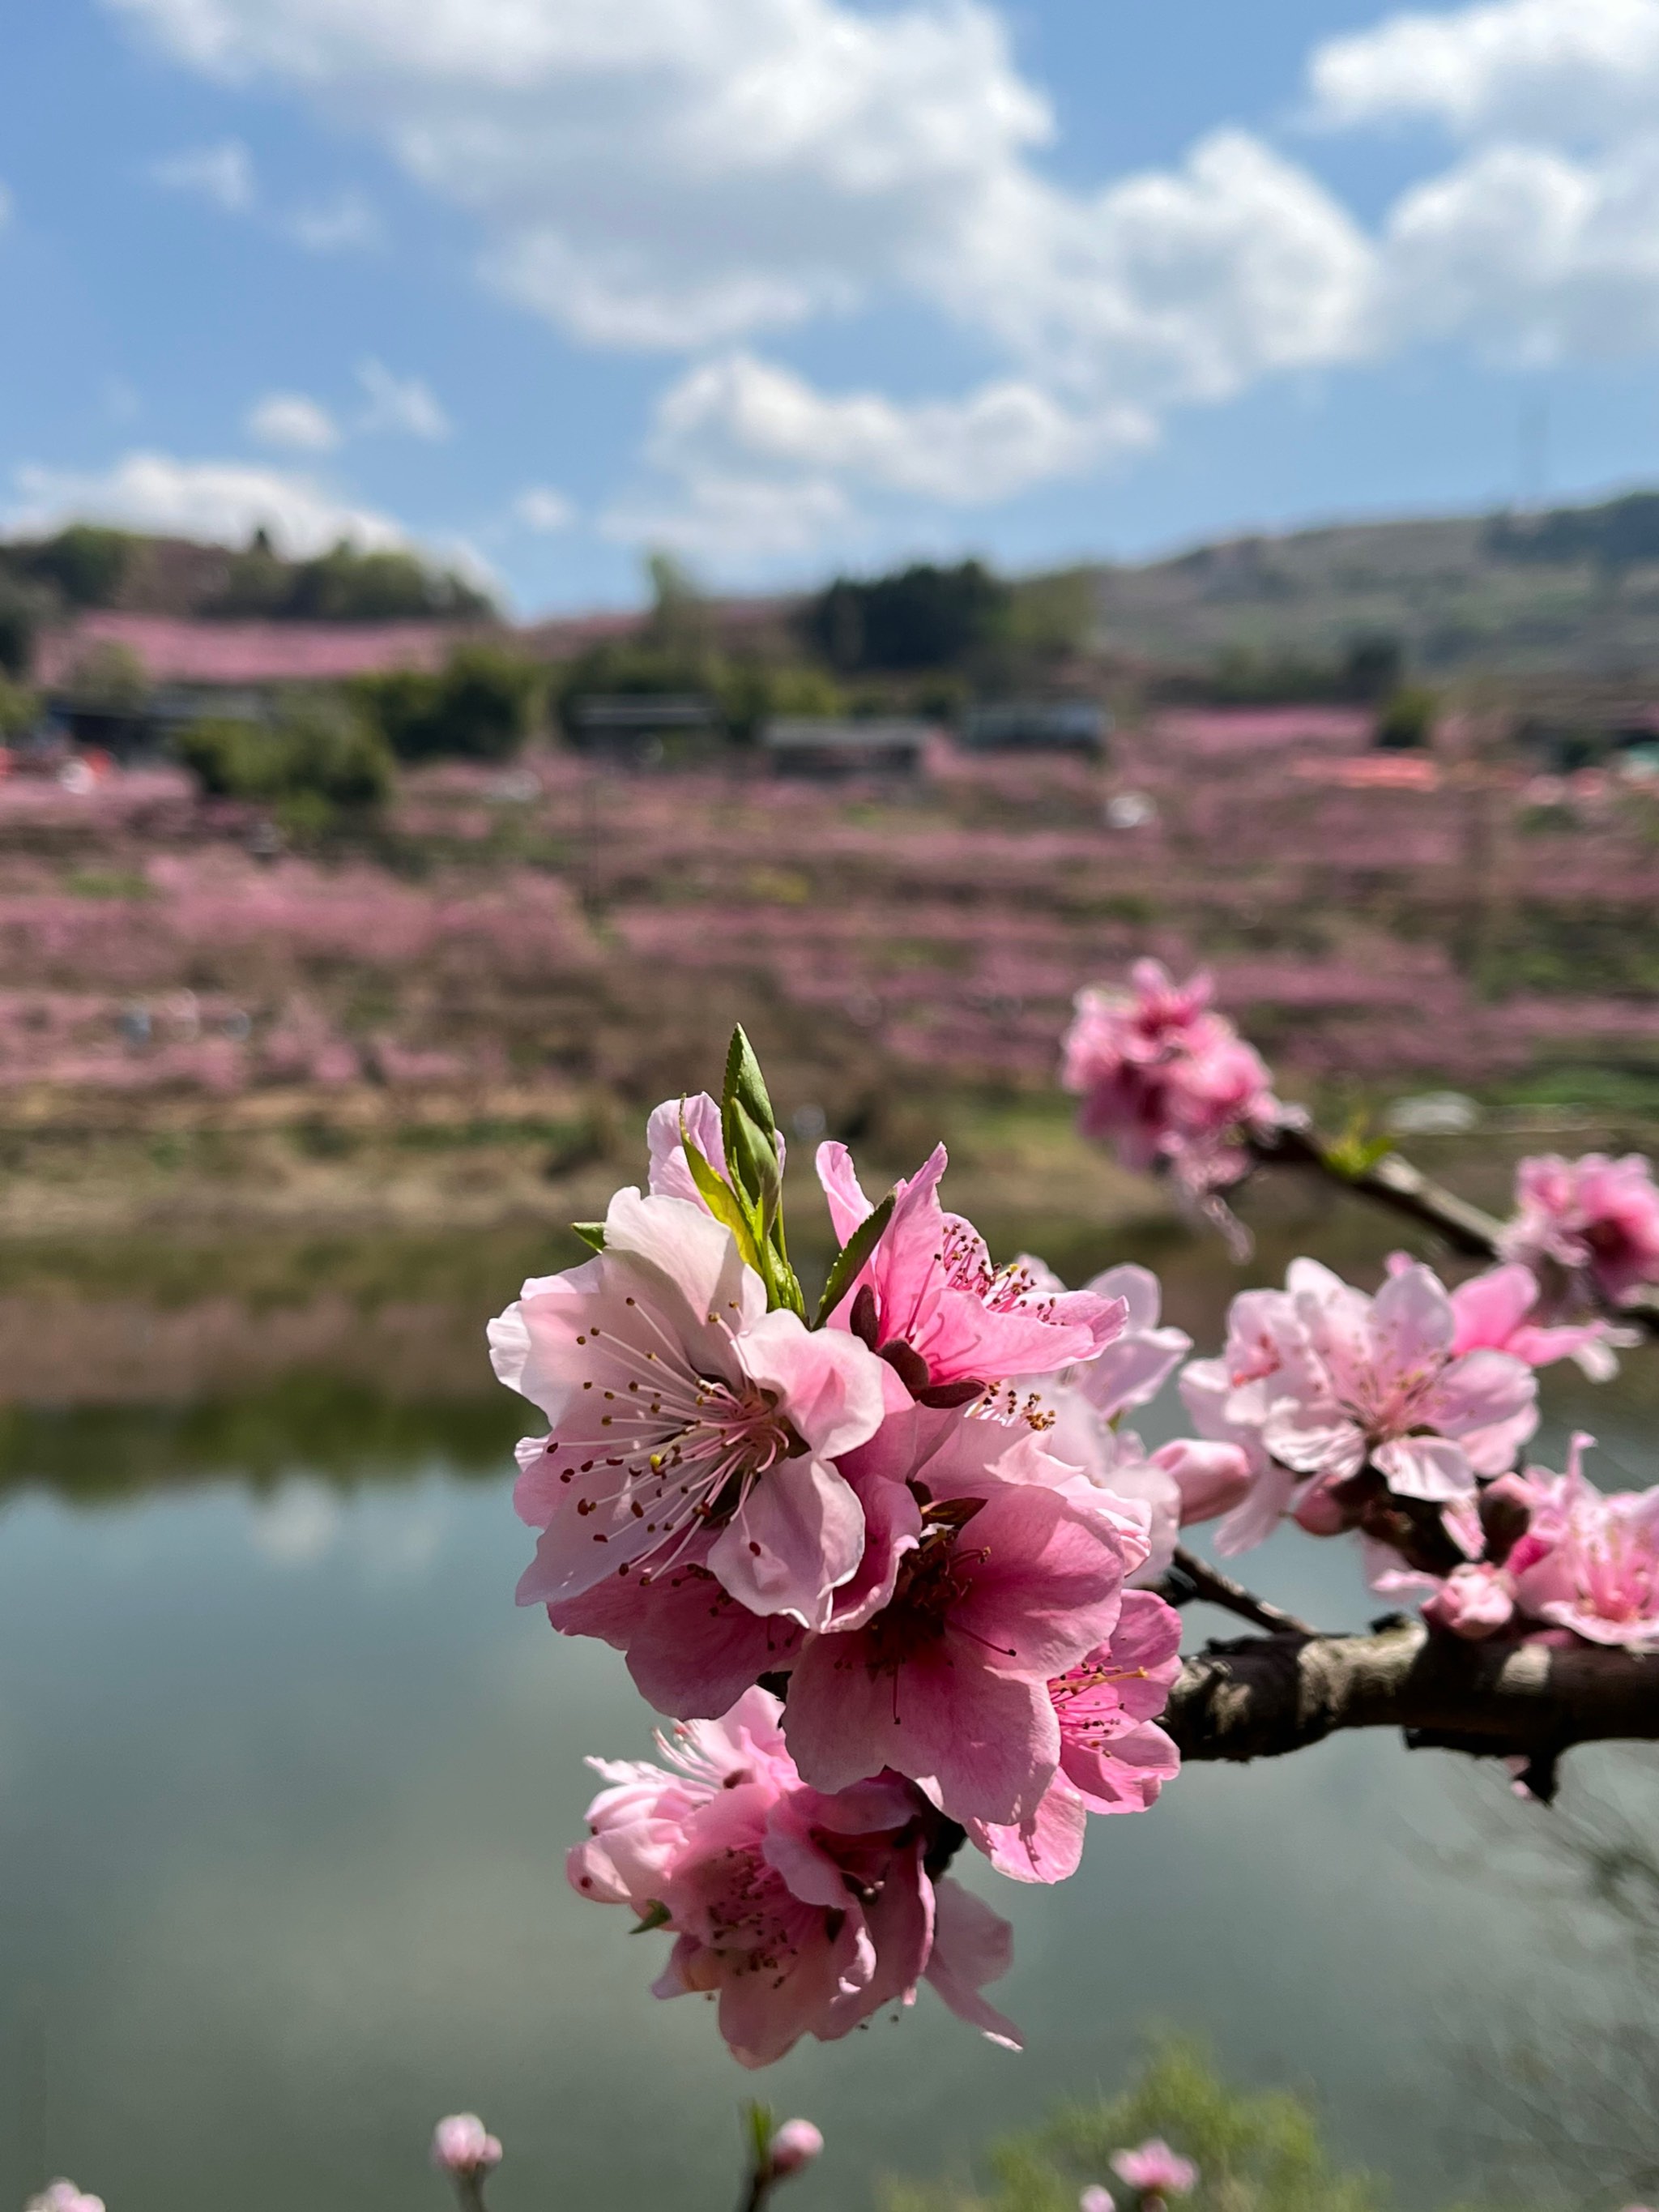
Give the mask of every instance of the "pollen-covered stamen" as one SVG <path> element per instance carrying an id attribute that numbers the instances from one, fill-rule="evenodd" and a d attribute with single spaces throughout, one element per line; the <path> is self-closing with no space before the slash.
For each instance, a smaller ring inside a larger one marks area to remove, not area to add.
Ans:
<path id="1" fill-rule="evenodd" d="M 649 1548 L 650 1565 L 659 1573 L 676 1564 L 698 1531 L 731 1517 L 753 1486 L 779 1463 L 806 1449 L 772 1393 L 743 1378 L 734 1381 L 696 1373 L 651 1316 L 641 1312 L 637 1319 L 657 1340 L 641 1345 L 611 1331 L 595 1347 L 604 1352 L 603 1366 L 584 1384 L 583 1408 L 596 1414 L 601 1441 L 552 1439 L 548 1452 L 568 1481 L 582 1480 L 575 1512 L 594 1524 L 594 1540 L 608 1541 L 626 1527 L 661 1540 Z"/>
<path id="2" fill-rule="evenodd" d="M 980 1510 L 981 1500 L 951 1500 L 928 1506 L 921 1541 L 901 1562 L 892 1598 L 870 1624 L 864 1636 L 862 1656 L 872 1674 L 896 1674 L 923 1649 L 942 1640 L 952 1614 L 971 1589 L 971 1569 L 984 1561 L 984 1551 L 962 1540 L 964 1531 Z"/>

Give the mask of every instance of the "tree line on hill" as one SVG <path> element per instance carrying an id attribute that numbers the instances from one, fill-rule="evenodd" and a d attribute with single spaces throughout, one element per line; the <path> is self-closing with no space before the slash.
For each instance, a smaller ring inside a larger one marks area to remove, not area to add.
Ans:
<path id="1" fill-rule="evenodd" d="M 267 532 L 257 531 L 244 550 L 204 546 L 88 524 L 72 524 L 47 538 L 0 543 L 0 668 L 16 678 L 27 674 L 35 638 L 42 627 L 82 612 L 122 608 L 210 619 L 258 618 L 283 621 L 362 622 L 496 619 L 498 611 L 489 597 L 459 574 L 400 549 L 361 550 L 343 540 L 316 556 L 290 561 L 276 552 Z"/>

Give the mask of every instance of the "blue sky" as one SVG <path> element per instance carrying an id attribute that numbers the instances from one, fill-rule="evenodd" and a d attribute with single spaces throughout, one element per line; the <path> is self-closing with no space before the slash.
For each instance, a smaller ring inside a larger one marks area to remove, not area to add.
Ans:
<path id="1" fill-rule="evenodd" d="M 981 552 L 1010 567 L 1159 549 L 1218 532 L 1321 517 L 1479 506 L 1659 478 L 1659 0 L 1504 0 L 1409 13 L 1340 0 L 60 0 L 13 10 L 0 100 L 0 262 L 11 341 L 0 353 L 0 515 L 15 529 L 81 514 L 238 539 L 262 520 L 293 548 L 405 537 L 486 567 L 521 611 L 631 599 L 647 545 L 676 546 L 712 583 L 771 586 L 921 553 Z"/>

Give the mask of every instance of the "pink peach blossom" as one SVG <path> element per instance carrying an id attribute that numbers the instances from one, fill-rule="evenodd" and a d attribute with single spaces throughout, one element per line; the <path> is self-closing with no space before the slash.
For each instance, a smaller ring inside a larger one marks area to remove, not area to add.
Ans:
<path id="1" fill-rule="evenodd" d="M 1282 1120 L 1285 1110 L 1273 1094 L 1269 1073 L 1257 1054 L 1211 1006 L 1212 983 L 1206 974 L 1177 988 L 1160 963 L 1143 959 L 1132 969 L 1129 993 L 1089 988 L 1077 994 L 1074 1019 L 1065 1040 L 1062 1084 L 1084 1098 L 1079 1123 L 1085 1135 L 1113 1142 L 1125 1164 L 1143 1169 L 1162 1163 L 1194 1194 L 1218 1189 L 1239 1179 L 1249 1164 L 1241 1134 L 1271 1128 Z"/>
<path id="2" fill-rule="evenodd" d="M 1565 1628 L 1591 1643 L 1644 1650 L 1659 1649 L 1659 1486 L 1642 1492 L 1602 1493 L 1582 1474 L 1582 1454 L 1595 1440 L 1581 1434 L 1573 1437 L 1567 1471 L 1559 1476 L 1532 1469 L 1515 1487 L 1526 1492 L 1531 1506 L 1530 1523 L 1511 1549 L 1507 1565 L 1514 1578 L 1518 1606 L 1528 1617 Z"/>
<path id="3" fill-rule="evenodd" d="M 1199 2180 L 1197 2166 L 1176 2154 L 1162 2138 L 1151 2138 L 1134 2148 L 1116 2153 L 1110 2160 L 1113 2169 L 1130 2187 L 1162 2197 L 1188 2194 Z"/>
<path id="4" fill-rule="evenodd" d="M 860 1483 L 896 1479 L 918 1497 L 916 1540 L 900 1558 L 890 1597 L 859 1625 L 808 1638 L 793 1669 L 785 1727 L 801 1774 L 823 1790 L 838 1790 L 884 1763 L 921 1782 L 951 1817 L 1010 1823 L 1032 1815 L 1060 1759 L 1060 1727 L 1046 1686 L 1103 1643 L 1118 1621 L 1124 1578 L 1146 1556 L 1139 1526 L 1106 1496 L 1080 1504 L 1058 1486 L 1084 1479 L 1048 1457 L 1033 1436 L 1011 1446 L 1000 1423 L 957 1419 L 935 1437 L 919 1414 L 912 1437 L 884 1435 L 866 1460 L 891 1449 L 884 1469 L 867 1467 Z"/>
<path id="5" fill-rule="evenodd" d="M 1611 1380 L 1619 1370 L 1614 1347 L 1626 1348 L 1638 1340 L 1633 1332 L 1619 1329 L 1603 1318 L 1569 1326 L 1542 1325 L 1539 1318 L 1540 1291 L 1537 1277 L 1527 1267 L 1515 1261 L 1485 1271 L 1453 1289 L 1449 1294 L 1455 1321 L 1454 1355 L 1483 1348 L 1505 1352 L 1536 1368 L 1571 1358 L 1592 1381 Z M 1401 1254 L 1390 1256 L 1389 1271 L 1398 1273 L 1412 1263 Z"/>
<path id="6" fill-rule="evenodd" d="M 1115 2212 L 1115 2203 L 1111 2193 L 1103 2185 L 1097 2184 L 1085 2186 L 1079 2195 L 1079 2212 Z"/>
<path id="7" fill-rule="evenodd" d="M 1163 1784 L 1179 1773 L 1180 1756 L 1170 1736 L 1154 1724 L 1180 1668 L 1181 1622 L 1173 1609 L 1151 1592 L 1126 1590 L 1118 1623 L 1109 1638 L 1079 1664 L 1048 1684 L 1061 1738 L 1059 1769 L 1035 1813 L 1018 1825 L 968 1821 L 969 1836 L 1001 1872 L 1023 1881 L 1050 1883 L 1069 1877 L 1080 1862 L 1087 1815 L 1144 1811 L 1157 1801 Z"/>
<path id="8" fill-rule="evenodd" d="M 779 1701 L 751 1688 L 721 1722 L 693 1723 L 659 1743 L 666 1764 L 590 1761 L 610 1784 L 588 1809 L 591 1839 L 569 1853 L 568 1878 L 580 1895 L 630 1906 L 641 1920 L 662 1926 L 676 1938 L 669 1963 L 653 1988 L 661 1998 L 696 1991 L 719 1995 L 720 2031 L 740 2063 L 754 2068 L 781 2057 L 804 2034 L 836 2040 L 889 2002 L 908 2004 L 925 1976 L 954 2009 L 1007 2041 L 1018 2039 L 978 1993 L 1008 1965 L 1007 1928 L 974 1900 L 964 1914 L 948 1881 L 932 1881 L 923 1863 L 939 1825 L 924 1795 L 896 1775 L 883 1774 L 830 1796 L 804 1786 L 780 1729 Z"/>
<path id="9" fill-rule="evenodd" d="M 473 2178 L 482 2176 L 500 2163 L 503 2154 L 501 2142 L 489 2134 L 477 2114 L 465 2113 L 446 2117 L 436 2124 L 431 2148 L 432 2163 L 441 2170 L 459 2177 Z"/>
<path id="10" fill-rule="evenodd" d="M 886 1370 L 854 1337 L 809 1329 L 789 1310 L 766 1311 L 766 1291 L 725 1227 L 684 1200 L 622 1190 L 611 1201 L 603 1253 L 562 1275 L 526 1282 L 520 1300 L 489 1327 L 496 1375 L 543 1408 L 553 1433 L 520 1446 L 515 1505 L 524 1521 L 543 1531 L 535 1561 L 520 1584 L 520 1602 L 559 1603 L 579 1597 L 613 1575 L 656 1577 L 695 1555 L 730 1595 L 757 1615 L 783 1614 L 815 1626 L 828 1621 L 834 1590 L 856 1571 L 865 1542 L 862 1510 L 835 1459 L 872 1435 L 883 1418 Z M 718 1529 L 703 1553 L 699 1539 Z"/>
<path id="11" fill-rule="evenodd" d="M 1517 1212 L 1503 1233 L 1504 1256 L 1525 1264 L 1550 1260 L 1589 1283 L 1613 1304 L 1620 1304 L 1644 1283 L 1659 1281 L 1659 1195 L 1648 1160 L 1634 1153 L 1615 1159 L 1595 1152 L 1571 1162 L 1558 1155 L 1523 1158 L 1516 1172 Z"/>
<path id="12" fill-rule="evenodd" d="M 1189 1411 L 1237 1431 L 1255 1428 L 1261 1444 L 1250 1533 L 1266 1534 L 1273 1519 L 1295 1504 L 1300 1516 L 1370 1464 L 1398 1497 L 1436 1503 L 1474 1494 L 1477 1478 L 1508 1469 L 1537 1422 L 1535 1377 L 1528 1364 L 1509 1353 L 1484 1349 L 1454 1354 L 1456 1318 L 1449 1294 L 1427 1267 L 1411 1263 L 1389 1277 L 1374 1298 L 1351 1287 L 1318 1262 L 1301 1258 L 1291 1264 L 1285 1292 L 1250 1291 L 1233 1301 L 1224 1363 L 1227 1389 L 1219 1402 L 1214 1369 L 1182 1378 Z M 1313 1481 L 1314 1491 L 1296 1495 L 1296 1477 Z"/>
<path id="13" fill-rule="evenodd" d="M 1019 1267 L 994 1270 L 984 1242 L 968 1221 L 944 1211 L 937 1192 L 948 1158 L 941 1145 L 915 1176 L 897 1183 L 895 1209 L 870 1259 L 834 1317 L 837 1329 L 857 1330 L 893 1366 L 921 1403 L 947 1406 L 972 1402 L 989 1383 L 1018 1376 L 1042 1376 L 1097 1357 L 1122 1332 L 1127 1312 L 1122 1299 L 1040 1286 Z M 837 1237 L 845 1243 L 872 1211 L 845 1146 L 830 1141 L 818 1148 L 817 1166 Z"/>

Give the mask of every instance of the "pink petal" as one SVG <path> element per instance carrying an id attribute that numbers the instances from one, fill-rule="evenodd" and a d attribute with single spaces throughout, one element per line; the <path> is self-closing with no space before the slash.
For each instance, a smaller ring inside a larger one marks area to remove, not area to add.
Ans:
<path id="1" fill-rule="evenodd" d="M 864 1546 L 864 1510 L 850 1486 L 829 1461 L 813 1457 L 783 1460 L 755 1480 L 732 1516 L 710 1548 L 708 1565 L 730 1595 L 757 1614 L 786 1614 L 810 1627 L 827 1626 L 835 1589 L 852 1577 Z"/>
<path id="2" fill-rule="evenodd" d="M 833 1228 L 839 1243 L 844 1245 L 873 1208 L 860 1186 L 848 1146 L 832 1139 L 820 1145 L 816 1158 L 817 1172 L 827 1201 Z"/>
<path id="3" fill-rule="evenodd" d="M 1490 1269 L 1455 1288 L 1449 1294 L 1456 1327 L 1451 1348 L 1455 1355 L 1480 1347 L 1506 1349 L 1513 1334 L 1537 1300 L 1538 1280 L 1525 1266 L 1512 1263 Z"/>
<path id="4" fill-rule="evenodd" d="M 766 1314 L 746 1328 L 736 1350 L 743 1369 L 753 1382 L 786 1402 L 792 1427 L 813 1452 L 833 1459 L 870 1439 L 882 1423 L 884 1409 L 884 1377 L 891 1371 L 858 1339 L 839 1332 L 810 1330 L 795 1313 L 782 1309 Z"/>
<path id="5" fill-rule="evenodd" d="M 951 2011 L 995 2041 L 1014 2049 L 1024 2047 L 1017 2027 L 981 1996 L 982 1986 L 1004 1977 L 1012 1964 L 1012 1932 L 1008 1923 L 953 1879 L 946 1875 L 935 1883 L 935 1929 L 933 1946 L 926 1977 Z"/>
<path id="6" fill-rule="evenodd" d="M 1372 1455 L 1374 1464 L 1385 1477 L 1391 1490 L 1401 1497 L 1432 1502 L 1448 1501 L 1472 1493 L 1476 1485 L 1468 1456 L 1461 1445 L 1443 1437 L 1426 1436 L 1394 1439 L 1378 1447 Z"/>
<path id="7" fill-rule="evenodd" d="M 1085 1837 L 1087 1814 L 1082 1798 L 1063 1772 L 1057 1772 L 1033 1815 L 1024 1823 L 996 1825 L 970 1820 L 967 1825 L 969 1838 L 999 1871 L 1012 1879 L 1029 1883 L 1050 1884 L 1069 1878 L 1079 1866 Z"/>

